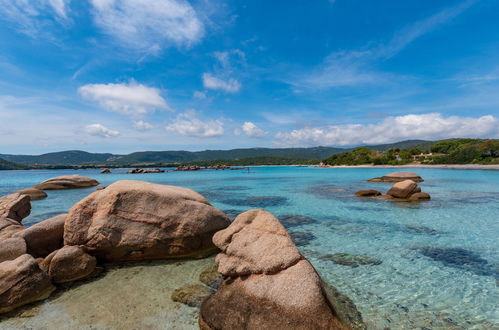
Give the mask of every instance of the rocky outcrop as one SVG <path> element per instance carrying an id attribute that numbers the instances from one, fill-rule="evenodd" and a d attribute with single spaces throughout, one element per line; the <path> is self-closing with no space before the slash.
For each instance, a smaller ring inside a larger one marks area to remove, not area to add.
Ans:
<path id="1" fill-rule="evenodd" d="M 64 229 L 64 245 L 82 245 L 90 254 L 102 259 L 110 261 L 137 260 L 192 256 L 198 256 L 214 251 L 215 247 L 211 241 L 213 234 L 229 225 L 229 220 L 223 212 L 211 206 L 204 197 L 192 190 L 178 187 L 135 181 L 119 181 L 93 193 L 72 207 L 67 216 Z"/>
<path id="2" fill-rule="evenodd" d="M 26 241 L 28 253 L 35 257 L 44 257 L 63 246 L 64 223 L 65 223 L 66 214 L 62 214 L 43 221 L 16 233 L 12 236 L 22 238 Z"/>
<path id="3" fill-rule="evenodd" d="M 88 277 L 96 269 L 96 259 L 85 252 L 82 248 L 75 246 L 66 246 L 53 252 L 45 258 L 41 264 L 41 268 L 46 272 L 54 283 L 61 283 L 74 281 Z"/>
<path id="4" fill-rule="evenodd" d="M 52 292 L 55 288 L 51 283 L 48 275 L 39 268 L 38 264 L 32 256 L 25 254 L 13 260 L 7 261 L 0 263 L 0 313 L 8 312 L 20 306 L 36 301 L 46 299 Z"/>
<path id="5" fill-rule="evenodd" d="M 0 263 L 9 260 L 13 260 L 27 252 L 26 242 L 21 238 L 8 238 L 1 241 L 0 246 Z"/>
<path id="6" fill-rule="evenodd" d="M 419 175 L 413 172 L 403 171 L 397 171 L 399 172 L 394 172 L 381 177 L 379 177 L 368 180 L 370 182 L 400 182 L 406 180 L 411 180 L 415 182 L 420 182 L 424 181 Z"/>
<path id="7" fill-rule="evenodd" d="M 202 303 L 199 322 L 201 329 L 349 329 L 349 326 L 341 322 L 333 303 L 329 300 L 319 276 L 311 264 L 300 253 L 286 230 L 273 215 L 263 210 L 252 210 L 239 215 L 228 228 L 215 234 L 212 241 L 223 251 L 217 257 L 218 270 L 225 278 L 217 292 Z"/>
<path id="8" fill-rule="evenodd" d="M 20 222 L 31 213 L 31 205 L 29 196 L 17 193 L 13 193 L 0 198 L 0 218 L 9 218 L 16 221 Z"/>
<path id="9" fill-rule="evenodd" d="M 151 169 L 135 168 L 137 169 L 130 170 L 126 173 L 131 174 L 138 174 L 155 173 L 164 173 L 165 171 L 161 169 L 157 168 L 158 169 Z"/>
<path id="10" fill-rule="evenodd" d="M 355 195 L 355 196 L 360 197 L 374 197 L 382 195 L 380 194 L 382 193 L 378 191 L 373 189 L 368 189 L 370 190 L 361 190 L 356 192 Z"/>
<path id="11" fill-rule="evenodd" d="M 201 169 L 201 167 L 196 165 L 185 165 L 177 167 L 174 171 L 196 171 Z"/>
<path id="12" fill-rule="evenodd" d="M 403 180 L 405 181 L 398 182 L 393 185 L 387 193 L 387 195 L 389 195 L 395 198 L 404 199 L 410 198 L 409 197 L 414 194 L 421 192 L 421 188 L 417 185 L 417 183 L 411 180 Z"/>
<path id="13" fill-rule="evenodd" d="M 34 188 L 26 188 L 28 189 L 23 189 L 16 192 L 17 193 L 24 195 L 28 195 L 29 196 L 31 201 L 39 200 L 43 199 L 47 197 L 47 194 L 42 190 Z"/>
<path id="14" fill-rule="evenodd" d="M 111 173 L 110 169 L 106 168 L 104 169 L 102 169 L 100 173 L 103 174 L 111 174 Z"/>
<path id="15" fill-rule="evenodd" d="M 85 188 L 99 185 L 99 182 L 93 179 L 86 177 L 78 175 L 64 175 L 66 176 L 61 176 L 50 179 L 32 187 L 41 190 L 57 190 L 72 189 Z"/>

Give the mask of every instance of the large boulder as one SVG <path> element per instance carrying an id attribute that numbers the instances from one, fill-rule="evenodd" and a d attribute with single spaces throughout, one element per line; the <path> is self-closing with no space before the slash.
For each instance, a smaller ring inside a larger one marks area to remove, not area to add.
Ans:
<path id="1" fill-rule="evenodd" d="M 25 229 L 25 227 L 21 225 L 18 221 L 3 217 L 0 217 L 0 242 L 1 242 L 5 239 L 12 237 L 16 233 Z"/>
<path id="2" fill-rule="evenodd" d="M 62 248 L 53 252 L 44 259 L 41 263 L 41 267 L 49 276 L 54 283 L 61 283 L 75 281 L 89 276 L 96 269 L 96 258 L 86 253 L 82 248 L 75 246 L 65 246 Z"/>
<path id="3" fill-rule="evenodd" d="M 0 246 L 0 263 L 9 260 L 13 260 L 22 255 L 27 253 L 27 249 L 26 242 L 21 238 L 8 238 L 1 241 Z"/>
<path id="4" fill-rule="evenodd" d="M 36 188 L 30 187 L 32 188 L 28 188 L 16 191 L 16 193 L 22 194 L 23 195 L 27 195 L 29 196 L 31 201 L 39 200 L 43 199 L 47 197 L 47 194 L 42 190 Z"/>
<path id="5" fill-rule="evenodd" d="M 93 179 L 79 175 L 64 175 L 66 176 L 61 176 L 49 179 L 37 185 L 33 186 L 33 188 L 41 190 L 56 190 L 73 189 L 90 187 L 99 185 L 99 182 Z"/>
<path id="6" fill-rule="evenodd" d="M 17 193 L 13 193 L 8 195 L 7 195 L 0 198 L 0 218 L 9 218 L 16 221 L 20 222 L 26 217 L 30 214 L 31 208 L 30 198 L 29 196 Z"/>
<path id="7" fill-rule="evenodd" d="M 205 198 L 193 190 L 179 187 L 127 180 L 114 183 L 102 190 L 96 191 L 72 207 L 67 216 L 64 231 L 64 245 L 83 245 L 89 253 L 99 258 L 110 261 L 135 260 L 191 256 L 198 256 L 210 253 L 216 249 L 211 240 L 214 233 L 228 226 L 230 222 L 223 212 L 211 206 Z"/>
<path id="8" fill-rule="evenodd" d="M 410 198 L 409 197 L 414 194 L 421 192 L 421 188 L 417 185 L 417 183 L 411 180 L 406 180 L 404 181 L 395 183 L 390 189 L 387 193 L 387 195 L 389 195 L 395 198 L 404 199 Z"/>
<path id="9" fill-rule="evenodd" d="M 225 278 L 217 292 L 205 300 L 201 306 L 199 324 L 201 329 L 347 329 L 352 325 L 343 324 L 349 320 L 340 316 L 327 295 L 321 279 L 309 261 L 302 256 L 294 244 L 288 232 L 273 215 L 263 210 L 251 210 L 239 215 L 229 227 L 215 234 L 213 241 L 223 251 L 217 257 L 218 270 Z"/>
<path id="10" fill-rule="evenodd" d="M 386 175 L 368 180 L 368 181 L 373 182 L 400 182 L 406 180 L 411 180 L 415 182 L 420 182 L 424 181 L 419 175 L 413 172 L 403 171 L 398 171 Z"/>
<path id="11" fill-rule="evenodd" d="M 16 233 L 12 236 L 22 238 L 26 241 L 28 252 L 36 258 L 39 257 L 44 257 L 63 246 L 64 223 L 65 223 L 66 214 L 62 214 L 43 221 Z"/>
<path id="12" fill-rule="evenodd" d="M 50 280 L 49 276 L 39 268 L 38 264 L 32 256 L 25 254 L 13 260 L 7 261 L 0 263 L 0 313 L 4 313 L 12 310 L 20 306 L 36 301 L 46 299 L 55 289 Z"/>

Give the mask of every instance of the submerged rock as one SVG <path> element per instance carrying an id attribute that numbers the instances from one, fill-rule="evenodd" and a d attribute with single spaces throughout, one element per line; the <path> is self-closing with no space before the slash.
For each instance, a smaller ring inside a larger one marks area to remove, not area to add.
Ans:
<path id="1" fill-rule="evenodd" d="M 14 237 L 22 237 L 26 242 L 29 254 L 33 255 L 35 258 L 40 257 L 44 257 L 63 246 L 64 223 L 65 223 L 66 214 L 61 214 L 52 218 L 42 221 L 15 234 Z"/>
<path id="2" fill-rule="evenodd" d="M 219 272 L 226 277 L 217 292 L 201 304 L 199 324 L 201 329 L 346 329 L 350 327 L 342 323 L 337 315 L 338 311 L 334 309 L 325 292 L 320 277 L 310 263 L 298 251 L 289 234 L 276 218 L 264 210 L 252 210 L 239 215 L 228 228 L 215 234 L 213 241 L 223 251 L 216 258 Z"/>
<path id="3" fill-rule="evenodd" d="M 199 278 L 200 281 L 209 287 L 216 290 L 220 285 L 223 279 L 221 275 L 218 271 L 218 267 L 215 265 L 212 266 L 207 268 L 200 273 Z"/>
<path id="4" fill-rule="evenodd" d="M 8 195 L 7 195 L 0 198 L 0 218 L 8 218 L 20 222 L 31 213 L 31 205 L 29 196 L 17 193 L 13 193 Z"/>
<path id="5" fill-rule="evenodd" d="M 251 197 L 252 196 L 244 198 L 232 198 L 226 199 L 219 201 L 228 205 L 243 206 L 261 208 L 273 207 L 278 206 L 286 205 L 288 201 L 287 197 L 277 196 L 261 196 Z"/>
<path id="6" fill-rule="evenodd" d="M 407 180 L 411 180 L 415 182 L 420 182 L 424 181 L 419 175 L 413 172 L 403 171 L 398 171 L 385 175 L 385 176 L 374 178 L 367 181 L 372 182 L 399 182 Z"/>
<path id="7" fill-rule="evenodd" d="M 287 228 L 316 223 L 318 223 L 318 221 L 317 220 L 307 216 L 299 215 L 287 214 L 289 215 L 283 215 L 278 217 L 278 218 L 282 225 L 283 225 Z"/>
<path id="8" fill-rule="evenodd" d="M 378 265 L 382 263 L 382 261 L 368 256 L 360 255 L 354 255 L 346 253 L 337 253 L 333 254 L 327 254 L 320 257 L 320 259 L 332 261 L 337 264 L 350 267 L 355 268 L 362 265 Z"/>
<path id="9" fill-rule="evenodd" d="M 188 285 L 177 289 L 172 293 L 171 298 L 173 301 L 182 303 L 191 307 L 200 307 L 202 302 L 209 296 L 213 293 L 207 286 L 199 284 L 194 284 L 192 285 Z"/>
<path id="10" fill-rule="evenodd" d="M 16 192 L 17 193 L 24 195 L 28 195 L 29 196 L 31 201 L 39 200 L 43 199 L 47 197 L 47 195 L 43 190 L 37 189 L 32 187 L 32 188 L 23 189 Z"/>
<path id="11" fill-rule="evenodd" d="M 48 275 L 39 268 L 38 264 L 32 256 L 25 254 L 13 260 L 7 261 L 0 263 L 0 313 L 4 313 L 12 310 L 20 306 L 36 301 L 45 299 L 56 289 L 51 283 Z"/>
<path id="12" fill-rule="evenodd" d="M 88 255 L 82 248 L 75 246 L 66 246 L 53 252 L 45 258 L 41 264 L 41 268 L 48 274 L 54 283 L 62 283 L 74 281 L 88 277 L 96 269 L 96 259 L 92 256 Z"/>
<path id="13" fill-rule="evenodd" d="M 86 177 L 78 175 L 64 175 L 66 176 L 61 176 L 49 179 L 33 187 L 34 188 L 42 190 L 56 190 L 73 189 L 90 187 L 99 185 L 99 182 L 93 179 Z"/>
<path id="14" fill-rule="evenodd" d="M 292 231 L 290 234 L 292 238 L 292 239 L 297 246 L 303 246 L 307 245 L 316 238 L 316 236 L 309 232 Z"/>
<path id="15" fill-rule="evenodd" d="M 410 180 L 403 180 L 405 181 L 398 182 L 393 185 L 387 193 L 387 195 L 389 195 L 395 198 L 403 199 L 407 199 L 408 198 L 412 195 L 416 193 L 420 193 L 421 192 L 421 188 L 414 181 Z"/>
<path id="16" fill-rule="evenodd" d="M 361 190 L 356 192 L 355 195 L 355 196 L 360 197 L 375 197 L 381 195 L 381 192 L 380 192 L 376 190 L 370 189 L 368 190 Z"/>
<path id="17" fill-rule="evenodd" d="M 210 253 L 216 249 L 211 240 L 214 233 L 228 226 L 230 222 L 223 212 L 213 207 L 204 197 L 192 190 L 184 188 L 137 181 L 125 180 L 111 184 L 104 190 L 96 191 L 72 207 L 67 216 L 64 229 L 64 245 L 82 245 L 90 254 L 108 261 L 139 260 L 175 257 L 196 257 Z"/>

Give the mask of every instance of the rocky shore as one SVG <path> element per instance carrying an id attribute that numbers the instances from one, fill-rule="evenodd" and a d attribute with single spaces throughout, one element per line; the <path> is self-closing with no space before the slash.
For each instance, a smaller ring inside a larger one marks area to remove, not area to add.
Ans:
<path id="1" fill-rule="evenodd" d="M 296 247 L 287 231 L 273 215 L 263 210 L 253 210 L 240 214 L 232 224 L 223 212 L 215 208 L 199 193 L 185 188 L 129 180 L 116 182 L 91 194 L 73 206 L 68 212 L 26 228 L 21 222 L 31 212 L 30 196 L 16 193 L 0 198 L 0 313 L 11 312 L 21 306 L 46 299 L 67 283 L 94 277 L 109 264 L 119 265 L 129 261 L 139 262 L 162 259 L 202 258 L 221 250 L 216 259 L 216 267 L 209 267 L 199 275 L 200 284 L 187 285 L 160 299 L 170 299 L 191 306 L 200 306 L 199 328 L 207 329 L 364 329 L 362 318 L 352 303 L 322 281 L 315 269 Z M 95 186 L 96 181 L 88 178 L 71 176 L 52 179 L 34 187 L 49 189 L 70 189 L 79 186 Z"/>

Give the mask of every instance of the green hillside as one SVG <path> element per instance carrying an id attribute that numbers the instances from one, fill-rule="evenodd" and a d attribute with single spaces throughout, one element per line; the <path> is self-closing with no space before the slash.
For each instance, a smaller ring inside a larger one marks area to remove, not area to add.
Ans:
<path id="1" fill-rule="evenodd" d="M 31 155 L 10 155 L 0 154 L 0 157 L 8 161 L 30 166 L 47 165 L 76 165 L 87 164 L 104 163 L 116 156 L 109 153 L 91 153 L 83 151 L 72 150 L 72 151 L 53 152 L 35 156 Z"/>
<path id="2" fill-rule="evenodd" d="M 27 167 L 25 166 L 10 162 L 0 158 L 0 170 L 12 170 L 27 169 Z"/>

